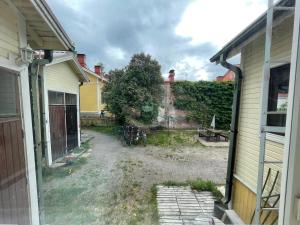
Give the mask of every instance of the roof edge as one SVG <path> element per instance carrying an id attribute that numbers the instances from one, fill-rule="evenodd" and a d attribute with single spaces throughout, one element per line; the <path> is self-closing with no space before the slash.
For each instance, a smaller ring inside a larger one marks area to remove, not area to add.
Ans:
<path id="1" fill-rule="evenodd" d="M 53 61 L 50 64 L 46 64 L 46 67 L 48 67 L 61 63 L 67 62 L 71 62 L 76 70 L 77 73 L 76 74 L 80 79 L 81 82 L 89 82 L 89 79 L 85 72 L 83 70 L 81 66 L 77 60 L 74 55 L 68 54 L 70 55 L 66 55 L 58 57 L 54 57 Z"/>
<path id="2" fill-rule="evenodd" d="M 210 58 L 210 62 L 214 62 L 219 63 L 221 55 L 229 56 L 231 52 L 232 52 L 238 48 L 245 42 L 252 37 L 262 30 L 265 29 L 266 23 L 267 14 L 267 10 L 253 22 L 249 25 L 241 32 L 234 38 L 230 41 L 219 51 L 213 56 Z M 290 6 L 295 4 L 294 0 L 282 0 L 277 3 L 276 2 L 276 6 Z M 294 12 L 289 11 L 281 12 L 276 11 L 275 13 L 274 11 L 274 19 L 275 19 L 283 15 L 289 16 L 290 15 L 294 13 Z"/>
<path id="3" fill-rule="evenodd" d="M 29 0 L 36 9 L 40 15 L 44 18 L 45 22 L 49 25 L 52 30 L 56 35 L 60 41 L 61 43 L 65 48 L 65 50 L 75 51 L 75 47 L 73 43 L 64 29 L 48 5 L 45 0 Z"/>

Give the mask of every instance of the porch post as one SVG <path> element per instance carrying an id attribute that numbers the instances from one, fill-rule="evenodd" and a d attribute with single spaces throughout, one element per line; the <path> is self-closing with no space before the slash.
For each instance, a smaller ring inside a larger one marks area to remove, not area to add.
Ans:
<path id="1" fill-rule="evenodd" d="M 296 0 L 294 25 L 292 49 L 290 79 L 289 90 L 288 105 L 285 142 L 282 174 L 281 191 L 281 196 L 279 216 L 279 225 L 300 225 L 300 181 L 299 177 L 300 165 L 300 48 L 300 39 L 299 35 L 300 23 L 300 0 Z M 298 201 L 299 198 L 299 204 L 297 207 Z"/>

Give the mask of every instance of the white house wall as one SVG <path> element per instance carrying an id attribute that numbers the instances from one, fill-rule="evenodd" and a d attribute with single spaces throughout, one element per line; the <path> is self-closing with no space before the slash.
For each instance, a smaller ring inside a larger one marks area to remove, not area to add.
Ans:
<path id="1" fill-rule="evenodd" d="M 10 54 L 15 54 L 16 56 L 19 52 L 19 46 L 18 25 L 18 18 L 15 12 L 16 11 L 11 8 L 10 4 L 5 1 L 1 0 L 3 1 L 0 1 L 0 57 L 8 59 Z"/>
<path id="2" fill-rule="evenodd" d="M 263 73 L 264 49 L 264 35 L 261 36 L 246 46 L 242 51 L 242 66 L 243 76 L 240 111 L 239 126 L 239 131 L 237 141 L 237 150 L 235 175 L 242 183 L 255 192 L 256 187 L 258 168 L 259 144 L 259 135 L 260 109 L 262 78 Z M 272 61 L 289 61 L 290 59 L 292 38 L 293 22 L 293 18 L 289 18 L 286 20 L 273 30 L 272 57 Z M 268 140 L 266 146 L 266 155 L 267 160 L 282 160 L 283 148 L 283 144 Z M 274 170 L 280 170 L 280 166 L 271 166 Z M 277 187 L 277 192 L 279 192 L 279 183 Z M 274 179 L 275 172 L 271 175 Z"/>
<path id="3" fill-rule="evenodd" d="M 76 75 L 72 69 L 68 64 L 68 62 L 63 62 L 53 65 L 49 65 L 44 68 L 44 96 L 45 96 L 44 100 L 45 102 L 44 106 L 46 122 L 45 120 L 46 131 L 46 135 L 47 149 L 46 148 L 47 155 L 46 157 L 48 165 L 52 164 L 51 138 L 50 133 L 50 126 L 49 121 L 50 119 L 49 114 L 48 91 L 53 91 L 69 93 L 77 95 L 77 109 L 78 139 L 78 143 L 80 147 L 80 121 L 79 98 L 79 79 Z"/>

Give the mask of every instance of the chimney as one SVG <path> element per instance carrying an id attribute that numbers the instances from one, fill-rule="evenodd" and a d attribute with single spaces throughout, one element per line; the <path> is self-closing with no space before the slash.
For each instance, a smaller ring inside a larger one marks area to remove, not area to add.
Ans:
<path id="1" fill-rule="evenodd" d="M 170 82 L 174 82 L 175 72 L 175 70 L 173 69 L 169 71 L 169 77 L 168 75 L 169 81 Z"/>
<path id="2" fill-rule="evenodd" d="M 96 64 L 94 67 L 94 72 L 99 75 L 101 75 L 102 71 L 102 66 L 100 64 Z"/>
<path id="3" fill-rule="evenodd" d="M 86 61 L 86 55 L 84 54 L 77 54 L 77 58 L 79 63 L 82 67 L 87 68 Z"/>

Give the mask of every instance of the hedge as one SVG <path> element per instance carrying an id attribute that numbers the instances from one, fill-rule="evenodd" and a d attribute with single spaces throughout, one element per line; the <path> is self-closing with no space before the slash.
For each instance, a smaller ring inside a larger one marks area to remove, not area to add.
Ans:
<path id="1" fill-rule="evenodd" d="M 172 91 L 175 96 L 175 107 L 178 109 L 184 110 L 188 112 L 187 119 L 195 121 L 205 127 L 209 127 L 212 121 L 213 115 L 216 115 L 216 128 L 220 129 L 229 130 L 230 126 L 231 118 L 234 84 L 232 81 L 223 82 L 215 81 L 200 81 L 196 82 L 188 81 L 176 81 L 171 84 Z"/>

